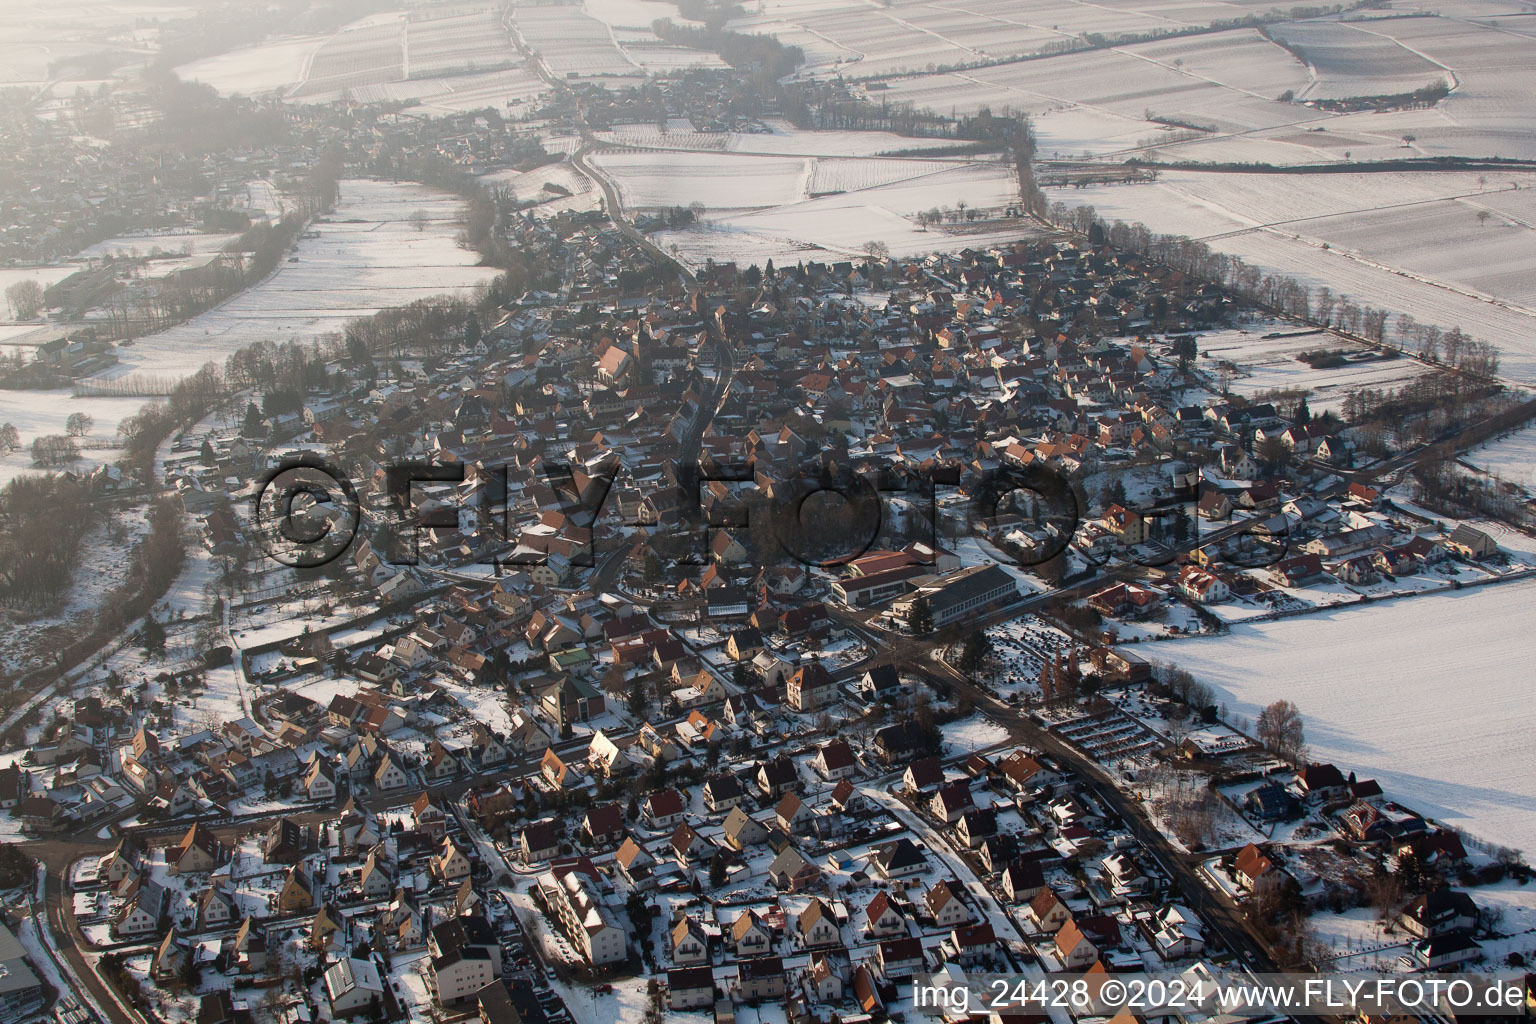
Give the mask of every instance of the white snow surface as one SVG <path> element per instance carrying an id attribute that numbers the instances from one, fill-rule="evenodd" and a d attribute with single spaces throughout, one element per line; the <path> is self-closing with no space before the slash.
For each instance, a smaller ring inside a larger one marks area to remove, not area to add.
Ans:
<path id="1" fill-rule="evenodd" d="M 1157 653 L 1219 690 L 1234 712 L 1253 718 L 1264 705 L 1281 698 L 1293 701 L 1303 714 L 1312 758 L 1378 779 L 1390 798 L 1489 841 L 1530 850 L 1536 847 L 1536 761 L 1528 737 L 1532 661 L 1536 659 L 1536 634 L 1531 629 L 1536 580 L 1526 580 L 1419 596 L 1276 621 L 1235 625 L 1229 634 L 1162 647 Z"/>

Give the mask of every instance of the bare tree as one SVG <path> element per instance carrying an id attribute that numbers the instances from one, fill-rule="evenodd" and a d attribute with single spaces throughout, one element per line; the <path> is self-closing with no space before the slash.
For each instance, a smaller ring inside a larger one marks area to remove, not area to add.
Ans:
<path id="1" fill-rule="evenodd" d="M 15 319 L 26 320 L 35 317 L 43 308 L 44 294 L 41 286 L 35 279 L 24 279 L 9 286 L 4 293 Z"/>
<path id="2" fill-rule="evenodd" d="M 1258 739 L 1271 751 L 1293 762 L 1300 762 L 1306 750 L 1303 720 L 1297 707 L 1289 700 L 1277 700 L 1266 707 L 1260 712 L 1255 726 Z"/>
<path id="3" fill-rule="evenodd" d="M 93 417 L 83 412 L 76 412 L 69 415 L 66 420 L 66 429 L 69 436 L 80 437 L 89 434 L 94 424 Z"/>
<path id="4" fill-rule="evenodd" d="M 889 246 L 883 241 L 873 239 L 864 243 L 862 248 L 867 257 L 872 261 L 889 259 L 890 253 Z"/>
<path id="5" fill-rule="evenodd" d="M 408 223 L 418 232 L 424 232 L 429 222 L 429 217 L 425 210 L 417 209 L 410 214 L 408 218 Z"/>

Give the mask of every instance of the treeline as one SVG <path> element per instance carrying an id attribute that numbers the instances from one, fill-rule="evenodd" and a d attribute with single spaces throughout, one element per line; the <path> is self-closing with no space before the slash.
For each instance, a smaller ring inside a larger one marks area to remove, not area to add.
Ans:
<path id="1" fill-rule="evenodd" d="M 251 390 L 264 394 L 281 389 L 296 391 L 301 394 L 308 390 L 322 390 L 330 385 L 324 359 L 316 345 L 292 341 L 280 343 L 261 341 L 241 347 L 226 358 L 220 386 L 224 393 L 239 390 Z"/>
<path id="2" fill-rule="evenodd" d="M 793 81 L 774 84 L 771 94 L 779 114 L 799 128 L 807 130 L 880 130 L 915 138 L 944 138 L 973 144 L 971 151 L 1001 149 L 1010 144 L 1020 118 L 995 114 L 985 106 L 974 115 L 956 117 L 939 114 L 906 101 L 892 102 L 886 99 L 877 102 L 852 94 L 844 83 L 832 81 Z"/>
<path id="3" fill-rule="evenodd" d="M 1212 249 L 1207 243 L 1177 235 L 1155 233 L 1142 224 L 1102 221 L 1091 206 L 1071 206 L 1057 202 L 1044 207 L 1043 218 L 1057 226 L 1086 236 L 1092 244 L 1108 244 L 1120 250 L 1140 254 L 1164 266 L 1218 286 L 1247 303 L 1384 346 L 1396 347 L 1454 371 L 1489 380 L 1497 376 L 1499 361 L 1497 350 L 1490 344 L 1473 340 L 1456 327 L 1445 331 L 1416 322 L 1406 314 L 1398 314 L 1396 324 L 1401 344 L 1390 346 L 1388 325 L 1394 315 L 1388 311 L 1359 303 L 1326 287 L 1315 288 L 1282 274 L 1267 273 L 1236 256 Z"/>
<path id="4" fill-rule="evenodd" d="M 787 46 L 771 36 L 736 32 L 724 28 L 725 18 L 712 17 L 701 27 L 680 25 L 667 18 L 656 19 L 651 26 L 654 33 L 663 41 L 696 49 L 714 52 L 734 68 L 763 70 L 778 79 L 794 72 L 804 61 L 804 52 L 798 46 Z"/>
<path id="5" fill-rule="evenodd" d="M 276 145 L 288 139 L 288 124 L 279 101 L 258 102 L 241 97 L 223 98 L 209 85 L 183 81 L 168 69 L 153 69 L 145 74 L 146 98 L 150 107 L 160 115 L 145 129 L 146 141 L 188 155 L 206 154 Z"/>
<path id="6" fill-rule="evenodd" d="M 1467 403 L 1487 398 L 1494 392 L 1487 385 L 1477 384 L 1462 374 L 1440 371 L 1417 376 L 1396 389 L 1360 388 L 1346 393 L 1339 412 L 1347 423 L 1356 426 L 1375 423 L 1403 432 L 1414 441 L 1430 440 L 1463 419 L 1458 410 Z"/>
<path id="7" fill-rule="evenodd" d="M 349 361 L 358 362 L 364 358 L 398 358 L 411 354 L 432 356 L 456 349 L 463 343 L 467 323 L 475 313 L 475 305 L 454 297 L 418 300 L 405 306 L 385 309 L 368 317 L 349 322 L 345 329 L 343 342 Z"/>
<path id="8" fill-rule="evenodd" d="M 100 515 L 87 485 L 63 475 L 18 475 L 0 491 L 0 605 L 37 611 L 50 605 L 67 594 L 83 538 L 96 524 Z"/>
<path id="9" fill-rule="evenodd" d="M 117 431 L 125 452 L 119 463 L 145 485 L 152 484 L 155 452 L 159 444 L 175 430 L 195 423 L 215 409 L 225 394 L 218 368 L 211 362 L 177 383 L 163 401 L 146 404 L 139 412 L 123 419 Z"/>
<path id="10" fill-rule="evenodd" d="M 131 291 L 119 291 L 103 307 L 111 337 L 131 337 L 163 330 L 193 318 L 269 275 L 277 267 L 305 224 L 300 214 L 290 213 L 274 226 L 264 222 L 251 226 L 226 246 L 223 254 L 204 266 L 172 273 L 152 286 Z"/>
<path id="11" fill-rule="evenodd" d="M 1449 96 L 1451 88 L 1448 82 L 1441 80 L 1405 93 L 1328 99 L 1308 100 L 1306 104 L 1324 110 L 1342 112 L 1430 107 Z"/>

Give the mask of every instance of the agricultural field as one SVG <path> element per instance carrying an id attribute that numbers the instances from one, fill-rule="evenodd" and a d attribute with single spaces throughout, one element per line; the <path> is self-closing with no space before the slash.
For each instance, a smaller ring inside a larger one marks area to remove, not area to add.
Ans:
<path id="1" fill-rule="evenodd" d="M 207 84 L 223 95 L 241 94 L 251 96 L 274 92 L 285 92 L 302 81 L 311 58 L 330 38 L 325 36 L 308 36 L 274 41 L 194 61 L 175 68 L 176 73 L 182 80 Z"/>
<path id="2" fill-rule="evenodd" d="M 1536 762 L 1528 757 L 1525 718 L 1529 702 L 1529 662 L 1536 657 L 1536 640 L 1529 628 L 1531 602 L 1536 599 L 1536 581 L 1523 580 L 1362 605 L 1277 621 L 1234 625 L 1229 633 L 1210 639 L 1181 640 L 1160 649 L 1160 657 L 1187 669 L 1218 692 L 1235 713 L 1252 718 L 1265 705 L 1277 699 L 1293 700 L 1304 714 L 1311 757 L 1372 777 L 1415 809 L 1484 838 L 1526 849 L 1536 848 Z M 1446 684 L 1457 679 L 1456 713 L 1447 714 Z"/>
<path id="3" fill-rule="evenodd" d="M 1527 491 L 1536 492 L 1536 426 L 1527 426 L 1486 444 L 1468 454 L 1463 461 L 1501 479 L 1524 487 Z"/>
<path id="4" fill-rule="evenodd" d="M 542 166 L 525 172 L 508 170 L 483 175 L 480 180 L 488 185 L 508 189 L 519 202 L 537 202 L 539 213 L 547 215 L 566 210 L 585 210 L 599 208 L 602 196 L 595 183 L 567 162 Z M 570 192 L 566 196 L 557 190 L 546 189 L 548 183 Z"/>
<path id="5" fill-rule="evenodd" d="M 404 36 L 406 73 L 409 79 L 489 70 L 521 62 L 520 56 L 507 38 L 498 10 L 489 9 L 468 14 L 445 16 L 413 15 L 406 20 Z"/>
<path id="6" fill-rule="evenodd" d="M 342 200 L 335 213 L 313 225 L 319 237 L 301 240 L 293 250 L 298 262 L 283 262 L 269 278 L 185 323 L 118 348 L 119 363 L 103 375 L 110 378 L 178 379 L 210 360 L 220 362 L 237 348 L 257 340 L 307 340 L 338 328 L 348 319 L 435 295 L 460 291 L 491 280 L 495 272 L 475 266 L 477 255 L 457 245 L 459 200 L 417 185 L 364 180 L 343 181 Z M 425 229 L 418 231 L 408 220 L 417 209 L 427 214 Z"/>
<path id="7" fill-rule="evenodd" d="M 1448 79 L 1446 69 L 1400 44 L 1389 36 L 1377 32 L 1372 23 L 1350 24 L 1328 21 L 1290 23 L 1273 27 L 1270 34 L 1306 62 L 1313 79 L 1296 90 L 1297 99 L 1330 99 L 1401 94 Z"/>
<path id="8" fill-rule="evenodd" d="M 801 74 L 822 75 L 834 73 L 863 78 L 977 65 L 995 60 L 1046 53 L 1077 41 L 1085 34 L 1128 35 L 1175 29 L 1235 17 L 1257 4 L 1190 2 L 1174 6 L 1134 9 L 1081 2 L 1058 3 L 1047 0 L 962 0 L 958 2 L 896 2 L 877 8 L 847 0 L 810 0 L 806 2 L 763 3 L 753 8 L 751 15 L 731 21 L 731 29 L 767 34 L 806 50 L 808 61 Z"/>
<path id="9" fill-rule="evenodd" d="M 869 157 L 890 153 L 948 148 L 955 145 L 954 140 L 939 138 L 912 138 L 882 131 L 802 130 L 783 120 L 771 119 L 764 123 L 762 132 L 726 132 L 696 131 L 686 119 L 672 117 L 664 131 L 654 124 L 624 124 L 607 131 L 594 133 L 597 139 L 631 147 L 680 151 L 745 153 L 782 156 Z"/>
<path id="10" fill-rule="evenodd" d="M 1144 119 L 1148 135 L 1157 127 L 1146 115 L 1176 120 L 1222 132 L 1248 132 L 1316 118 L 1316 112 L 1278 101 L 1272 96 L 1243 86 L 1239 63 L 1245 59 L 1270 78 L 1280 73 L 1275 67 L 1292 58 L 1270 43 L 1275 54 L 1262 62 L 1242 53 L 1254 47 L 1251 36 L 1245 32 L 1219 33 L 1212 47 L 1220 48 L 1224 36 L 1239 55 L 1233 59 L 1230 84 L 1196 74 L 1170 62 L 1166 64 L 1123 50 L 1097 50 L 987 67 L 950 75 L 926 75 L 889 79 L 882 93 L 891 99 L 943 111 L 973 113 L 981 108 L 1039 113 L 1073 104 L 1120 117 Z"/>
<path id="11" fill-rule="evenodd" d="M 883 241 L 896 256 L 1014 241 L 1032 231 L 1025 222 L 991 221 L 957 234 L 918 226 L 916 213 L 937 207 L 952 208 L 962 201 L 972 208 L 996 210 L 1015 200 L 1018 186 L 1007 165 L 970 163 L 871 188 L 789 202 L 763 209 L 706 216 L 706 223 L 691 229 L 657 233 L 657 242 L 675 250 L 683 261 L 698 264 L 708 258 L 760 263 L 770 257 L 781 263 L 784 259 L 861 255 L 867 241 Z"/>
<path id="12" fill-rule="evenodd" d="M 359 102 L 413 102 L 410 112 L 420 115 L 448 114 L 490 107 L 515 110 L 547 90 L 546 84 L 524 64 L 503 26 L 498 9 L 488 8 L 445 14 L 419 13 L 374 15 L 330 35 L 278 39 L 185 64 L 175 69 L 182 79 L 207 83 L 223 94 L 278 92 L 293 102 L 327 103 L 347 96 Z"/>
<path id="13" fill-rule="evenodd" d="M 682 157 L 661 152 L 604 151 L 588 158 L 593 168 L 615 180 L 626 209 L 686 206 L 697 201 L 711 210 L 753 209 L 797 202 L 805 196 L 812 162 L 804 159 L 699 152 Z M 743 188 L 744 181 L 751 181 L 751 188 Z"/>
<path id="14" fill-rule="evenodd" d="M 1335 349 L 1351 347 L 1326 332 L 1299 333 L 1294 325 L 1276 321 L 1264 321 L 1242 328 L 1208 332 L 1199 335 L 1199 368 L 1216 377 L 1219 364 L 1229 362 L 1239 367 L 1231 381 L 1231 391 L 1246 396 L 1279 389 L 1309 391 L 1308 406 L 1317 411 L 1338 411 L 1347 392 L 1360 388 L 1396 388 L 1427 371 L 1422 363 L 1407 357 L 1382 358 L 1362 346 L 1347 365 L 1315 369 L 1296 357 L 1302 353 L 1322 348 Z"/>
<path id="15" fill-rule="evenodd" d="M 1152 231 L 1192 236 L 1268 270 L 1277 270 L 1367 304 L 1446 328 L 1453 326 L 1501 348 L 1505 373 L 1521 381 L 1536 381 L 1536 284 L 1536 230 L 1530 215 L 1536 211 L 1536 176 L 1528 172 L 1414 172 L 1279 175 L 1164 171 L 1156 183 L 1049 189 L 1050 198 L 1073 205 L 1091 205 L 1105 219 L 1145 223 Z"/>
<path id="16" fill-rule="evenodd" d="M 308 57 L 302 82 L 286 94 L 288 99 L 329 103 L 355 90 L 405 79 L 404 19 L 397 16 L 381 20 L 373 20 L 345 29 L 328 39 Z"/>
<path id="17" fill-rule="evenodd" d="M 936 160 L 833 158 L 822 158 L 814 161 L 808 192 L 812 196 L 852 191 L 881 186 L 953 170 L 956 165 L 951 162 Z"/>
<path id="18" fill-rule="evenodd" d="M 513 20 L 516 30 L 526 45 L 537 51 L 549 73 L 558 79 L 637 75 L 643 70 L 619 48 L 608 26 L 574 7 L 522 5 L 513 8 Z"/>
<path id="19" fill-rule="evenodd" d="M 186 323 L 116 348 L 119 363 L 86 386 L 127 378 L 123 384 L 165 385 L 256 340 L 307 340 L 339 328 L 345 320 L 420 298 L 465 289 L 489 280 L 495 272 L 474 266 L 476 255 L 457 246 L 459 200 L 410 184 L 355 180 L 342 182 L 342 201 L 334 215 L 314 225 L 320 236 L 296 244 L 297 263 L 283 262 L 269 278 Z M 65 422 L 73 412 L 86 412 L 96 423 L 81 443 L 85 463 L 116 459 L 115 435 L 119 421 L 138 412 L 148 399 L 134 395 L 75 397 L 70 390 L 8 391 L 0 391 L 0 423 L 11 422 L 21 434 L 22 449 L 0 458 L 0 483 L 30 469 L 29 445 L 38 436 L 65 433 Z M 147 255 L 154 250 L 212 254 L 233 235 L 159 235 L 112 238 L 82 252 L 79 258 L 115 253 Z M 57 334 L 49 325 L 0 326 L 0 352 L 27 350 Z M 0 271 L 0 286 L 31 276 L 45 285 L 76 271 L 76 266 Z M 407 220 L 419 209 L 429 217 L 420 232 Z"/>

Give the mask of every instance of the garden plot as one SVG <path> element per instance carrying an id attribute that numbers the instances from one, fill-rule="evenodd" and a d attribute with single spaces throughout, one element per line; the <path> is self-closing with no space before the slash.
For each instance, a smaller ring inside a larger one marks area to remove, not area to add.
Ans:
<path id="1" fill-rule="evenodd" d="M 253 341 L 309 340 L 339 329 L 350 319 L 439 294 L 460 292 L 489 281 L 496 272 L 476 266 L 477 256 L 456 243 L 461 205 L 457 199 L 418 185 L 349 179 L 341 183 L 341 201 L 336 213 L 313 225 L 320 237 L 300 241 L 293 250 L 297 263 L 282 262 L 271 276 L 188 322 L 117 348 L 118 365 L 102 374 L 111 379 L 136 375 L 177 380 L 212 360 L 220 364 L 234 350 Z M 408 222 L 417 209 L 427 214 L 423 231 Z"/>
<path id="2" fill-rule="evenodd" d="M 1185 640 L 1163 648 L 1164 656 L 1222 692 L 1235 712 L 1251 718 L 1273 699 L 1292 699 L 1304 714 L 1312 757 L 1377 777 L 1387 792 L 1418 810 L 1493 842 L 1529 849 L 1536 843 L 1536 764 L 1529 756 L 1525 724 L 1530 695 L 1528 666 L 1536 651 L 1528 620 L 1536 581 L 1522 581 L 1432 594 L 1277 621 L 1236 625 L 1221 638 Z M 1454 678 L 1459 697 L 1448 703 L 1445 686 Z"/>
<path id="3" fill-rule="evenodd" d="M 728 154 L 673 154 L 614 151 L 596 154 L 589 159 L 592 165 L 615 181 L 626 209 L 685 206 L 698 201 L 711 210 L 757 208 L 795 203 L 804 197 L 811 170 L 809 160 Z"/>
<path id="4" fill-rule="evenodd" d="M 1439 82 L 1451 82 L 1446 69 L 1366 25 L 1331 21 L 1289 23 L 1271 26 L 1271 35 L 1305 59 L 1314 76 L 1314 81 L 1296 91 L 1298 99 L 1334 99 L 1401 94 Z"/>

